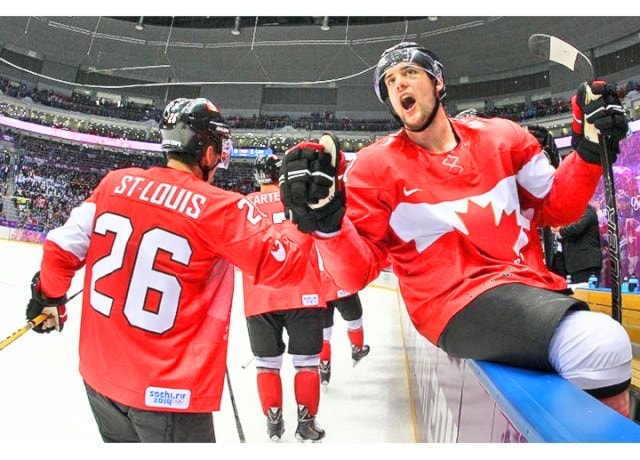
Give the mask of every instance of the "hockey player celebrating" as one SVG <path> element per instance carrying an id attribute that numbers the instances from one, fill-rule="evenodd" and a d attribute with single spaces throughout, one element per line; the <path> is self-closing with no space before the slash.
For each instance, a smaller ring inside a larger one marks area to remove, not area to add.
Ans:
<path id="1" fill-rule="evenodd" d="M 257 373 L 257 386 L 263 412 L 267 419 L 267 432 L 269 439 L 277 443 L 282 437 L 284 432 L 282 380 L 280 374 L 285 348 L 291 356 L 295 370 L 294 389 L 298 418 L 295 436 L 300 441 L 318 442 L 324 438 L 326 432 L 318 426 L 316 420 L 320 399 L 320 382 L 318 369 L 323 340 L 322 331 L 325 306 L 321 285 L 317 251 L 312 249 L 309 263 L 300 267 L 305 276 L 300 284 L 293 284 L 277 289 L 256 285 L 255 276 L 250 272 L 243 272 L 243 288 L 245 312 L 251 348 L 255 357 Z M 290 227 L 295 231 L 293 224 L 285 218 L 284 207 L 281 202 L 278 184 L 279 159 L 275 154 L 258 156 L 255 163 L 254 174 L 261 190 L 247 195 L 247 199 L 257 206 L 277 228 Z M 288 347 L 283 340 L 284 329 L 288 336 Z"/>
<path id="2" fill-rule="evenodd" d="M 85 383 L 89 404 L 104 442 L 216 442 L 212 413 L 219 410 L 224 383 L 231 306 L 234 287 L 234 264 L 254 277 L 256 281 L 278 286 L 301 281 L 300 266 L 307 264 L 314 243 L 311 238 L 289 228 L 278 232 L 245 196 L 210 185 L 217 167 L 226 168 L 231 157 L 230 132 L 217 107 L 207 99 L 177 99 L 168 104 L 161 119 L 162 148 L 167 158 L 167 167 L 121 169 L 107 173 L 88 199 L 72 211 L 66 223 L 47 234 L 40 271 L 32 281 L 32 297 L 26 311 L 29 320 L 44 312 L 51 317 L 34 329 L 38 332 L 62 331 L 66 316 L 66 294 L 75 272 L 85 267 L 80 340 L 80 373 Z M 50 397 L 43 393 L 43 405 Z"/>
<path id="3" fill-rule="evenodd" d="M 337 140 L 325 137 L 317 146 L 303 145 L 292 148 L 283 160 L 281 184 L 284 203 L 301 231 L 313 234 L 328 273 L 344 288 L 356 293 L 373 280 L 390 260 L 413 325 L 420 333 L 451 356 L 492 361 L 557 373 L 623 414 L 628 416 L 632 353 L 629 337 L 621 325 L 606 314 L 588 311 L 588 305 L 566 294 L 566 281 L 546 268 L 535 223 L 553 226 L 569 224 L 580 216 L 601 178 L 599 134 L 611 140 L 611 162 L 616 160 L 619 142 L 627 133 L 627 119 L 614 89 L 600 80 L 581 84 L 573 101 L 574 118 L 581 121 L 582 130 L 574 130 L 575 150 L 554 170 L 534 136 L 514 122 L 498 118 L 449 118 L 443 106 L 446 90 L 442 64 L 435 54 L 413 42 L 403 42 L 383 52 L 375 70 L 375 93 L 402 125 L 402 129 L 359 151 L 344 175 L 344 188 L 334 166 L 341 156 Z"/>

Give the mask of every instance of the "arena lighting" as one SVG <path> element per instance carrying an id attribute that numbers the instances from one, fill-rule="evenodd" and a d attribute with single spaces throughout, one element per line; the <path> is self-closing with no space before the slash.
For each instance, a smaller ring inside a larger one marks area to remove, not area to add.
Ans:
<path id="1" fill-rule="evenodd" d="M 322 21 L 321 30 L 326 31 L 330 30 L 329 21 L 329 17 L 327 16 L 325 16 Z"/>
<path id="2" fill-rule="evenodd" d="M 238 16 L 236 17 L 235 18 L 235 22 L 234 27 L 231 32 L 234 35 L 240 35 L 240 17 Z"/>
<path id="3" fill-rule="evenodd" d="M 141 16 L 138 22 L 135 27 L 138 31 L 140 31 L 144 30 L 144 27 L 143 22 L 144 16 Z"/>

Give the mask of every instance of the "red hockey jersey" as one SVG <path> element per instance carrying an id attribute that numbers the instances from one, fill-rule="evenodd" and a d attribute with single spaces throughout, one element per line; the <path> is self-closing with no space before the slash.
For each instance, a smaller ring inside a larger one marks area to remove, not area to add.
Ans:
<path id="1" fill-rule="evenodd" d="M 304 269 L 304 274 L 302 282 L 277 289 L 266 286 L 256 285 L 254 276 L 250 273 L 243 271 L 243 286 L 245 313 L 247 317 L 275 311 L 304 308 L 325 308 L 325 303 L 321 291 L 319 268 L 316 249 L 312 247 L 309 260 Z M 273 191 L 257 192 L 247 195 L 247 199 L 253 203 L 277 228 L 289 227 L 294 232 L 296 227 L 289 221 L 285 219 L 284 207 L 280 200 L 280 193 L 277 189 Z"/>
<path id="2" fill-rule="evenodd" d="M 349 296 L 353 294 L 352 292 L 346 290 L 339 287 L 324 268 L 322 258 L 319 258 L 321 273 L 322 290 L 326 303 L 331 301 Z"/>
<path id="3" fill-rule="evenodd" d="M 88 199 L 72 211 L 66 224 L 49 232 L 45 242 L 41 271 L 41 286 L 46 296 L 57 297 L 66 293 L 76 270 L 86 264 L 80 332 L 80 372 L 85 381 L 99 392 L 123 404 L 142 409 L 164 411 L 208 412 L 219 410 L 225 372 L 230 315 L 234 285 L 233 264 L 265 283 L 279 286 L 300 280 L 299 266 L 306 266 L 313 247 L 311 238 L 287 227 L 278 233 L 246 197 L 210 185 L 192 175 L 169 168 L 128 168 L 108 173 Z"/>
<path id="4" fill-rule="evenodd" d="M 579 217 L 594 192 L 602 173 L 601 166 L 585 162 L 572 152 L 555 171 L 549 163 L 535 138 L 519 125 L 504 119 L 465 118 L 449 120 L 460 141 L 452 151 L 444 153 L 429 152 L 411 141 L 402 130 L 360 150 L 346 171 L 347 212 L 340 235 L 316 242 L 328 272 L 345 289 L 356 292 L 371 282 L 390 261 L 399 280 L 399 287 L 414 325 L 420 333 L 436 345 L 444 327 L 452 316 L 482 292 L 503 283 L 519 283 L 556 290 L 566 288 L 565 281 L 548 270 L 543 262 L 541 245 L 535 224 L 556 226 L 570 223 Z"/>

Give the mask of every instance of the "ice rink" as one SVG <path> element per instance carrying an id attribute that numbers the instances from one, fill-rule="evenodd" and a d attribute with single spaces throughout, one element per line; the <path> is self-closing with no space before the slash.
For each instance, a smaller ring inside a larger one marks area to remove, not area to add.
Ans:
<path id="1" fill-rule="evenodd" d="M 34 450 L 40 454 L 64 453 L 65 446 L 87 446 L 90 452 L 105 449 L 91 414 L 78 368 L 78 341 L 81 295 L 68 303 L 68 320 L 62 333 L 38 334 L 30 330 L 0 351 L 0 367 L 2 374 L 0 381 L 0 452 L 10 448 Z M 380 287 L 369 287 L 360 294 L 364 310 L 365 343 L 371 345 L 371 352 L 356 368 L 352 367 L 345 323 L 336 311 L 332 345 L 333 353 L 331 382 L 326 392 L 322 392 L 317 421 L 327 434 L 322 444 L 347 443 L 385 444 L 415 442 L 414 426 L 396 293 Z M 227 366 L 245 444 L 260 444 L 271 452 L 276 445 L 267 440 L 265 420 L 260 408 L 253 361 L 244 369 L 252 357 L 247 334 L 242 302 L 241 278 L 237 272 Z M 0 310 L 0 339 L 6 338 L 25 324 L 25 308 L 30 296 L 29 286 L 33 275 L 39 268 L 42 249 L 40 245 L 0 240 L 0 289 L 2 300 Z M 228 386 L 225 386 L 221 411 L 213 414 L 218 444 L 231 446 L 241 444 Z M 280 444 L 300 444 L 295 440 L 296 410 L 293 394 L 293 371 L 290 356 L 286 354 L 282 372 L 284 396 L 285 434 Z M 74 279 L 69 296 L 81 290 L 83 274 L 81 270 Z"/>

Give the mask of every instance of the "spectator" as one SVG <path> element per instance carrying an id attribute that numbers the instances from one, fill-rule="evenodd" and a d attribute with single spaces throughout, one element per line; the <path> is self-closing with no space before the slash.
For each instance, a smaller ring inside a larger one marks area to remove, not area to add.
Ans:
<path id="1" fill-rule="evenodd" d="M 566 226 L 552 227 L 552 232 L 561 239 L 563 264 L 573 283 L 582 283 L 587 282 L 590 275 L 594 274 L 600 279 L 603 262 L 602 257 L 602 247 L 596 210 L 592 204 L 588 204 L 582 216 L 576 221 Z"/>

